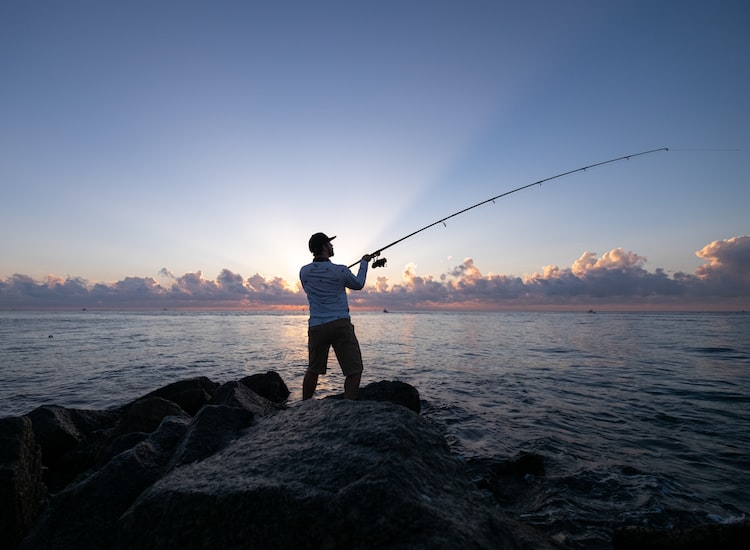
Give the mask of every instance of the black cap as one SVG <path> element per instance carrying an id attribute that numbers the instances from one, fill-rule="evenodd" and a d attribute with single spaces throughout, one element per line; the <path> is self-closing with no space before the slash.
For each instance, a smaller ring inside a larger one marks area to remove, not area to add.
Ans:
<path id="1" fill-rule="evenodd" d="M 323 233 L 316 233 L 311 236 L 309 243 L 309 248 L 310 252 L 315 253 L 320 249 L 323 245 L 328 243 L 336 238 L 336 236 L 329 237 Z"/>

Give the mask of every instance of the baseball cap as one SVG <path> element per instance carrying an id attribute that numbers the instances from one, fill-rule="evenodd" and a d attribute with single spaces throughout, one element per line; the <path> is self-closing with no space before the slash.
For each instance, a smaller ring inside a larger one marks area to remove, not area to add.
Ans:
<path id="1" fill-rule="evenodd" d="M 312 235 L 309 241 L 309 248 L 310 252 L 314 253 L 319 250 L 321 246 L 335 239 L 336 236 L 329 237 L 325 234 L 320 232 Z"/>

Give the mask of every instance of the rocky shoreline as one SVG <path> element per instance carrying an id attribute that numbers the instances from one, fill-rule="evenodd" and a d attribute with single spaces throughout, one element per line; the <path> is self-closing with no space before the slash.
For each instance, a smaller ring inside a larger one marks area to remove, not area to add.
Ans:
<path id="1" fill-rule="evenodd" d="M 555 548 L 566 547 L 565 541 L 553 540 L 503 513 L 485 492 L 506 495 L 517 477 L 544 474 L 541 456 L 495 463 L 492 475 L 477 483 L 450 450 L 439 428 L 420 414 L 421 404 L 418 390 L 402 382 L 384 381 L 362 387 L 358 401 L 330 398 L 287 405 L 288 389 L 277 373 L 270 372 L 219 385 L 204 377 L 175 382 L 114 410 L 87 410 L 42 406 L 25 416 L 0 418 L 0 538 L 7 549 L 72 548 L 82 549 L 179 548 Z M 720 529 L 665 534 L 636 528 L 619 530 L 612 539 L 614 548 L 697 548 L 696 541 L 710 542 L 713 548 L 738 548 L 750 531 L 748 522 Z"/>

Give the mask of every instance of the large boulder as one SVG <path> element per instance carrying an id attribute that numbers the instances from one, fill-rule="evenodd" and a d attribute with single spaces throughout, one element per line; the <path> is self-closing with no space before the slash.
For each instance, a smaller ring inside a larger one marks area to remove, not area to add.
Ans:
<path id="1" fill-rule="evenodd" d="M 150 394 L 134 402 L 124 410 L 116 429 L 118 435 L 130 434 L 135 432 L 150 433 L 157 429 L 165 417 L 170 416 L 183 416 L 187 418 L 192 416 L 182 409 L 176 402 L 151 394 Z"/>
<path id="2" fill-rule="evenodd" d="M 452 455 L 441 432 L 433 423 L 419 415 L 419 393 L 408 384 L 388 382 L 365 386 L 361 400 L 311 400 L 287 406 L 274 372 L 247 383 L 240 381 L 220 385 L 201 378 L 169 385 L 112 411 L 80 411 L 55 407 L 40 408 L 30 419 L 11 419 L 17 458 L 5 460 L 29 479 L 25 486 L 41 489 L 39 453 L 30 430 L 39 428 L 43 459 L 46 448 L 52 471 L 67 464 L 70 476 L 44 500 L 38 490 L 27 502 L 49 502 L 20 544 L 22 549 L 179 548 L 456 548 L 546 548 L 551 544 L 535 531 L 505 516 L 470 482 L 465 464 Z M 29 520 L 17 521 L 6 540 L 12 548 L 37 513 L 33 508 L 13 508 L 15 493 L 4 497 L 3 520 L 6 509 Z"/>
<path id="3" fill-rule="evenodd" d="M 28 414 L 33 426 L 36 441 L 42 448 L 44 462 L 45 466 L 55 464 L 58 459 L 87 439 L 109 428 L 118 420 L 120 415 L 117 411 L 103 410 L 105 411 L 67 408 L 55 405 L 45 405 L 35 409 Z"/>
<path id="4" fill-rule="evenodd" d="M 266 373 L 262 373 L 250 375 L 243 378 L 239 381 L 259 395 L 275 403 L 283 403 L 288 399 L 290 392 L 287 386 L 279 374 L 273 371 L 269 371 Z"/>
<path id="5" fill-rule="evenodd" d="M 18 544 L 36 519 L 45 490 L 42 479 L 41 449 L 35 442 L 31 420 L 26 417 L 11 418 L 0 419 L 0 541 L 12 547 Z"/>
<path id="6" fill-rule="evenodd" d="M 253 413 L 254 415 L 262 417 L 275 413 L 284 408 L 284 406 L 273 402 L 259 395 L 241 382 L 233 381 L 221 385 L 216 391 L 213 397 L 208 403 L 212 405 L 220 405 L 244 409 Z"/>
<path id="7" fill-rule="evenodd" d="M 155 482 L 164 471 L 176 445 L 187 429 L 190 419 L 184 416 L 165 417 L 159 427 L 143 441 L 116 456 L 105 465 L 80 481 L 72 483 L 52 497 L 48 506 L 29 535 L 23 541 L 20 548 L 29 550 L 38 548 L 53 549 L 76 548 L 80 550 L 110 548 L 115 544 L 116 525 L 119 518 L 141 492 Z"/>
<path id="8" fill-rule="evenodd" d="M 418 390 L 414 387 L 406 383 L 399 381 L 380 381 L 368 384 L 360 389 L 357 396 L 357 400 L 385 401 L 401 405 L 417 413 L 421 413 L 421 402 Z"/>
<path id="9" fill-rule="evenodd" d="M 551 545 L 534 531 L 504 516 L 484 499 L 468 479 L 462 463 L 452 456 L 442 434 L 433 424 L 403 407 L 383 402 L 335 400 L 308 400 L 282 413 L 264 418 L 221 451 L 201 461 L 176 468 L 144 492 L 118 522 L 119 548 L 431 548 L 545 548 Z"/>
<path id="10" fill-rule="evenodd" d="M 162 387 L 140 398 L 158 397 L 175 403 L 182 409 L 190 415 L 194 416 L 202 406 L 206 404 L 211 398 L 220 384 L 212 381 L 206 377 L 198 377 L 175 382 Z M 133 405 L 132 403 L 123 407 L 126 409 Z"/>
<path id="11" fill-rule="evenodd" d="M 255 416 L 252 412 L 244 408 L 232 407 L 221 405 L 205 405 L 193 419 L 187 431 L 175 451 L 170 462 L 168 469 L 204 459 L 222 449 L 231 441 L 237 437 L 238 432 L 254 423 Z"/>
<path id="12" fill-rule="evenodd" d="M 101 447 L 108 438 L 107 433 L 120 417 L 119 411 L 103 410 L 70 409 L 54 405 L 46 405 L 29 412 L 28 417 L 32 423 L 35 440 L 41 447 L 42 463 L 45 469 L 45 482 L 51 491 L 55 492 L 66 485 L 79 474 L 94 465 Z"/>
<path id="13" fill-rule="evenodd" d="M 181 442 L 170 463 L 170 468 L 203 459 L 218 451 L 237 436 L 239 431 L 251 425 L 256 419 L 276 413 L 286 408 L 259 395 L 242 382 L 227 382 L 217 388 L 212 398 L 195 416 L 188 431 Z"/>

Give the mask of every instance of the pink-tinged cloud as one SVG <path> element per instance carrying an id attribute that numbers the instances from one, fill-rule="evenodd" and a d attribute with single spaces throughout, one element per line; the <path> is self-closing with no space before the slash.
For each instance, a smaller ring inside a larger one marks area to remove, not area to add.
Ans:
<path id="1" fill-rule="evenodd" d="M 750 308 L 750 236 L 740 236 L 710 243 L 696 253 L 705 263 L 693 274 L 677 273 L 670 276 L 660 267 L 651 272 L 646 269 L 647 258 L 618 247 L 599 256 L 592 252 L 585 252 L 567 268 L 549 265 L 540 272 L 523 277 L 483 274 L 470 257 L 439 277 L 418 275 L 415 264 L 406 266 L 399 281 L 391 281 L 372 272 L 366 289 L 349 294 L 352 307 L 401 310 L 436 309 L 525 309 L 601 307 L 635 309 L 714 309 L 741 310 Z M 112 284 L 90 284 L 78 277 L 63 278 L 50 276 L 38 282 L 25 275 L 14 275 L 0 282 L 0 309 L 45 308 L 244 308 L 251 309 L 290 308 L 301 309 L 307 305 L 306 298 L 297 281 L 290 283 L 278 277 L 267 278 L 258 274 L 248 278 L 224 269 L 215 280 L 206 279 L 200 270 L 177 277 L 163 268 L 158 275 L 167 282 L 161 283 L 150 277 L 129 277 Z"/>
<path id="2" fill-rule="evenodd" d="M 730 296 L 745 293 L 750 285 L 750 236 L 740 236 L 721 241 L 715 241 L 707 245 L 702 249 L 696 252 L 696 256 L 708 262 L 696 270 L 696 276 L 706 285 L 710 285 L 718 295 Z"/>

